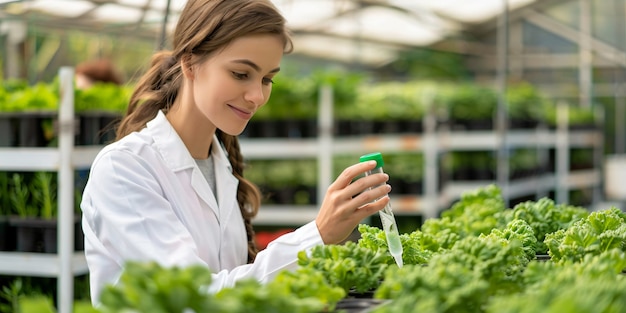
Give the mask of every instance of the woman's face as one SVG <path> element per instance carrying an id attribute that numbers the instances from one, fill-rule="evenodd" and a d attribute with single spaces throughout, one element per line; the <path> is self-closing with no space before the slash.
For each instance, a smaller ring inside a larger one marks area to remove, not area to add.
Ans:
<path id="1" fill-rule="evenodd" d="M 279 36 L 266 34 L 242 37 L 237 39 L 204 62 L 192 68 L 193 81 L 191 83 L 193 87 L 193 100 L 199 111 L 217 128 L 230 135 L 236 135 L 240 134 L 256 111 L 268 101 L 272 87 L 272 79 L 278 72 L 283 53 L 283 42 Z"/>

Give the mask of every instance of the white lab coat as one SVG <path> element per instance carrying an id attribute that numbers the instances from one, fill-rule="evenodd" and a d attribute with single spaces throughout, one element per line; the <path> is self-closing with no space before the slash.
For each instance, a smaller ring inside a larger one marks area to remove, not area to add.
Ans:
<path id="1" fill-rule="evenodd" d="M 117 283 L 125 261 L 157 261 L 164 266 L 185 266 L 193 264 L 203 264 L 215 273 L 209 290 L 214 291 L 234 285 L 235 281 L 244 278 L 255 278 L 264 283 L 270 280 L 280 271 L 297 268 L 297 253 L 323 243 L 315 222 L 311 222 L 290 233 L 279 238 L 258 254 L 254 264 L 247 264 L 247 238 L 242 216 L 236 201 L 237 179 L 232 175 L 231 166 L 223 149 L 214 136 L 211 154 L 214 159 L 218 201 L 184 144 L 163 113 L 159 112 L 146 128 L 105 147 L 94 160 L 81 204 L 83 215 L 82 225 L 85 236 L 85 253 L 90 275 L 92 303 L 97 304 L 104 285 Z"/>

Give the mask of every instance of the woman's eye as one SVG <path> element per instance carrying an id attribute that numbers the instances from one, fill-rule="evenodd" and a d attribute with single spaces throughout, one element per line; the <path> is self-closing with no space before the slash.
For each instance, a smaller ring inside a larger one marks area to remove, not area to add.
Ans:
<path id="1" fill-rule="evenodd" d="M 263 84 L 266 85 L 272 84 L 275 82 L 270 78 L 263 78 Z"/>
<path id="2" fill-rule="evenodd" d="M 237 79 L 242 80 L 247 78 L 249 76 L 246 73 L 232 72 L 233 76 Z"/>

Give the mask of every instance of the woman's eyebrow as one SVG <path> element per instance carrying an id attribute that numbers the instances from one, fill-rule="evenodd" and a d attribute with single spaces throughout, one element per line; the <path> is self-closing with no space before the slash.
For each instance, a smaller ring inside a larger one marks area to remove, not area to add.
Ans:
<path id="1" fill-rule="evenodd" d="M 245 64 L 251 67 L 258 72 L 262 71 L 261 70 L 261 69 L 258 65 L 251 61 L 246 59 L 239 59 L 232 62 L 237 63 Z M 280 71 L 280 67 L 278 67 L 270 71 L 270 73 L 275 73 Z"/>

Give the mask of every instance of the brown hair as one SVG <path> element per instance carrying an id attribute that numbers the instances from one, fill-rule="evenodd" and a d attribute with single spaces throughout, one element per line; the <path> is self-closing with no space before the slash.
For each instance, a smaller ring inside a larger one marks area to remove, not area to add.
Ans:
<path id="1" fill-rule="evenodd" d="M 275 34 L 283 38 L 285 44 L 284 53 L 291 53 L 292 43 L 283 17 L 269 0 L 188 0 L 180 16 L 173 37 L 173 51 L 159 51 L 152 58 L 150 68 L 139 81 L 131 97 L 126 115 L 121 121 L 116 133 L 116 140 L 145 127 L 146 123 L 157 115 L 159 110 L 168 111 L 174 103 L 182 83 L 181 60 L 188 61 L 188 66 L 199 64 L 237 38 L 257 34 Z M 257 213 L 261 202 L 260 190 L 243 176 L 244 164 L 237 137 L 225 133 L 218 129 L 215 134 L 225 148 L 235 176 L 239 181 L 237 200 L 244 219 L 248 240 L 248 262 L 253 262 L 257 252 L 251 220 Z"/>
<path id="2" fill-rule="evenodd" d="M 81 74 L 87 77 L 92 81 L 95 82 L 112 83 L 118 85 L 122 85 L 124 81 L 121 74 L 115 67 L 112 62 L 108 59 L 98 59 L 96 60 L 88 61 L 81 63 L 77 65 L 75 70 L 76 74 Z"/>

